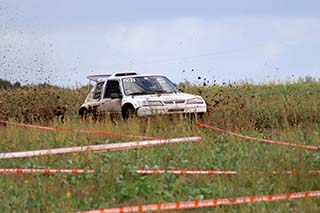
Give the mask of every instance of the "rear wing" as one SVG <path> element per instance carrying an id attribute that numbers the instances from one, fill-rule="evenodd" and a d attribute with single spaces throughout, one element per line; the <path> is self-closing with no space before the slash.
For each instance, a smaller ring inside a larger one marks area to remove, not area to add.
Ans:
<path id="1" fill-rule="evenodd" d="M 87 77 L 89 80 L 97 82 L 99 79 L 103 78 L 107 78 L 111 76 L 112 75 L 108 74 L 106 75 L 95 75 L 87 76 Z"/>
<path id="2" fill-rule="evenodd" d="M 116 73 L 112 75 L 110 74 L 99 75 L 95 75 L 87 76 L 88 79 L 92 81 L 98 82 L 101 79 L 103 79 L 111 77 L 119 77 L 130 76 L 137 75 L 137 73 L 133 72 L 121 72 L 123 73 L 119 72 L 121 73 Z"/>

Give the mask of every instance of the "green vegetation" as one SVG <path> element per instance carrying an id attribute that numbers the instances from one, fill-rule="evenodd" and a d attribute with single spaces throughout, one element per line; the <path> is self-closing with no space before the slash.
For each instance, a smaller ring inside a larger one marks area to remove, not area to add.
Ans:
<path id="1" fill-rule="evenodd" d="M 84 153 L 39 157 L 27 159 L 14 159 L 0 160 L 0 168 L 48 168 L 93 169 L 98 171 L 94 174 L 74 175 L 9 174 L 0 176 L 0 211 L 37 212 L 61 212 L 94 209 L 152 203 L 271 194 L 316 190 L 320 190 L 319 174 L 309 174 L 303 171 L 320 170 L 320 152 L 242 140 L 206 129 L 196 127 L 193 122 L 182 116 L 167 117 L 162 116 L 134 119 L 125 122 L 121 120 L 112 121 L 108 118 L 101 121 L 83 121 L 77 118 L 78 108 L 88 92 L 88 88 L 70 89 L 42 85 L 26 87 L 10 87 L 0 90 L 0 119 L 7 119 L 21 122 L 76 129 L 85 129 L 151 136 L 176 137 L 201 135 L 203 139 L 201 143 L 188 143 L 131 150 L 100 153 Z M 196 94 L 200 94 L 206 99 L 209 110 L 202 122 L 251 136 L 287 141 L 293 143 L 320 146 L 320 81 L 301 81 L 295 83 L 262 85 L 240 84 L 201 87 L 188 84 L 184 84 L 184 91 Z M 6 152 L 85 145 L 134 140 L 126 138 L 76 134 L 69 132 L 48 132 L 0 124 L 0 142 L 1 152 Z M 194 210 L 191 211 L 234 212 L 288 212 L 316 212 L 320 207 L 320 197 L 279 202 L 226 206 Z M 148 175 L 137 175 L 135 169 L 165 169 L 266 171 L 262 174 L 216 175 L 172 175 L 168 174 Z M 293 169 L 302 170 L 300 174 L 273 174 L 266 172 L 273 170 L 284 171 Z"/>

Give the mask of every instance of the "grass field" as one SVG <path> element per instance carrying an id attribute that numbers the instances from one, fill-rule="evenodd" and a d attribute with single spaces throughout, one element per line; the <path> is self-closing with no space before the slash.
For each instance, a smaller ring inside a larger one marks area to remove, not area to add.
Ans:
<path id="1" fill-rule="evenodd" d="M 165 202 L 234 197 L 320 190 L 319 174 L 309 174 L 303 171 L 320 170 L 320 151 L 315 151 L 260 143 L 237 138 L 195 126 L 194 122 L 182 116 L 169 117 L 159 116 L 131 120 L 127 122 L 120 120 L 112 122 L 108 118 L 98 122 L 92 120 L 85 122 L 77 118 L 78 108 L 88 92 L 88 88 L 70 89 L 46 86 L 34 86 L 30 87 L 0 90 L 0 119 L 57 127 L 94 130 L 141 135 L 168 137 L 202 136 L 202 143 L 188 143 L 121 151 L 98 153 L 93 152 L 47 156 L 25 159 L 14 159 L 0 160 L 0 168 L 45 168 L 96 169 L 96 174 L 72 175 L 10 174 L 0 175 L 0 212 L 63 212 Z M 184 90 L 188 92 L 202 95 L 206 100 L 209 111 L 200 122 L 213 125 L 232 131 L 256 137 L 287 141 L 293 143 L 320 146 L 320 81 L 260 85 L 240 84 L 200 87 L 186 84 Z M 48 132 L 7 125 L 0 125 L 0 146 L 1 152 L 21 151 L 82 145 L 88 145 L 134 140 L 127 138 L 77 134 L 70 132 Z M 226 206 L 187 211 L 208 212 L 318 212 L 320 208 L 320 197 L 279 202 Z M 136 169 L 171 169 L 265 171 L 265 173 L 229 175 L 174 175 L 170 174 L 142 175 L 136 174 Z M 272 170 L 293 170 L 302 170 L 299 174 L 273 174 L 266 172 Z"/>

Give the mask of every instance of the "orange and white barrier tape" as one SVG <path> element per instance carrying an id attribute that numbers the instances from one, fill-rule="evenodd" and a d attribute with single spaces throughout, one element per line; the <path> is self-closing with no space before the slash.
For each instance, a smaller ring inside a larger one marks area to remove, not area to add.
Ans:
<path id="1" fill-rule="evenodd" d="M 95 172 L 94 170 L 90 170 L 74 169 L 32 169 L 10 168 L 0 168 L 0 174 L 38 174 L 36 173 L 43 174 L 55 174 L 59 173 L 66 174 L 82 174 L 86 173 L 91 174 Z"/>
<path id="2" fill-rule="evenodd" d="M 208 207 L 212 207 L 224 205 L 232 205 L 249 203 L 262 202 L 269 202 L 281 200 L 288 200 L 302 198 L 316 197 L 320 196 L 320 191 L 311 191 L 307 192 L 303 192 L 291 193 L 272 195 L 250 196 L 245 197 L 231 198 L 214 199 L 206 200 L 199 200 L 179 202 L 165 203 L 152 204 L 146 205 L 141 205 L 124 207 L 103 209 L 95 210 L 83 211 L 79 211 L 79 213 L 116 213 L 139 212 L 155 211 L 168 210 L 174 210 L 187 209 Z"/>
<path id="3" fill-rule="evenodd" d="M 279 171 L 248 171 L 222 170 L 137 170 L 136 173 L 141 174 L 178 174 L 176 175 L 185 174 L 191 174 L 216 175 L 223 174 L 227 175 L 244 174 L 258 174 L 262 173 L 281 174 L 297 174 L 314 173 L 312 174 L 319 173 L 320 175 L 320 170 L 315 170 L 301 171 L 297 170 Z"/>
<path id="4" fill-rule="evenodd" d="M 111 150 L 109 151 L 123 150 L 139 148 L 151 146 L 154 146 L 166 144 L 186 142 L 199 142 L 201 139 L 201 137 L 185 137 L 183 138 L 176 138 L 168 139 L 154 140 L 134 142 L 117 143 L 107 144 L 95 145 L 81 146 L 73 147 L 59 148 L 39 150 L 26 151 L 20 152 L 0 153 L 0 159 L 17 158 L 22 158 L 39 156 L 59 154 L 69 153 L 73 153 L 89 151 L 106 151 Z"/>
<path id="5" fill-rule="evenodd" d="M 312 150 L 319 150 L 319 147 L 317 146 L 306 145 L 300 144 L 296 144 L 283 141 L 277 141 L 268 139 L 264 139 L 247 136 L 236 133 L 222 129 L 221 129 L 217 127 L 205 124 L 199 123 L 195 124 L 200 127 L 202 127 L 225 133 L 236 137 L 245 139 L 250 140 L 256 141 L 273 144 L 277 144 L 287 146 L 302 148 Z"/>
<path id="6" fill-rule="evenodd" d="M 59 131 L 72 132 L 86 134 L 103 135 L 119 137 L 124 137 L 142 139 L 151 140 L 162 139 L 166 139 L 161 137 L 145 136 L 141 136 L 125 134 L 110 132 L 99 131 L 87 130 L 76 130 L 65 128 L 58 128 L 42 126 L 28 124 L 13 122 L 4 120 L 0 120 L 0 123 L 3 123 L 17 126 L 30 128 L 42 130 L 47 131 Z"/>

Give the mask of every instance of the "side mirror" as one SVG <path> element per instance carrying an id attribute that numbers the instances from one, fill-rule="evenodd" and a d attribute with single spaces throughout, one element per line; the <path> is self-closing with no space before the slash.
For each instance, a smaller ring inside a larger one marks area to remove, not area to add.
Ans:
<path id="1" fill-rule="evenodd" d="M 110 96 L 111 100 L 112 99 L 122 98 L 122 94 L 120 93 L 111 93 Z"/>

